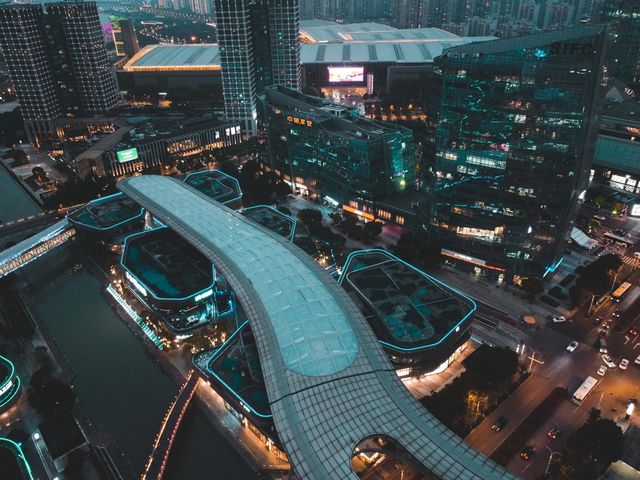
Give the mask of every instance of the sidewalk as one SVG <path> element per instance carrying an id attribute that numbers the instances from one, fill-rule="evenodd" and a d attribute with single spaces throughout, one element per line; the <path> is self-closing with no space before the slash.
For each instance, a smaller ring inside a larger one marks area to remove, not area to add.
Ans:
<path id="1" fill-rule="evenodd" d="M 535 299 L 531 304 L 516 287 L 502 285 L 462 272 L 446 267 L 438 270 L 428 272 L 440 280 L 450 285 L 478 301 L 508 313 L 518 321 L 525 315 L 535 314 L 541 321 L 551 315 L 563 315 L 568 316 L 571 312 L 565 308 L 559 307 L 555 309 Z"/>

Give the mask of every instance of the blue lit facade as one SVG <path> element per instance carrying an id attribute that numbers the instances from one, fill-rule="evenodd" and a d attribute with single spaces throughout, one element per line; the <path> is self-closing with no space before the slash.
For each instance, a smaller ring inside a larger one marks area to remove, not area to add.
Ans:
<path id="1" fill-rule="evenodd" d="M 89 236 L 103 238 L 113 238 L 132 231 L 140 231 L 144 226 L 144 211 L 134 202 L 120 193 L 93 200 L 66 216 L 70 223 L 79 231 Z"/>
<path id="2" fill-rule="evenodd" d="M 336 201 L 375 215 L 375 202 L 400 195 L 411 190 L 415 182 L 415 163 L 413 133 L 407 128 L 368 119 L 343 107 L 334 105 L 323 99 L 306 95 L 283 87 L 273 87 L 266 90 L 265 111 L 271 156 L 265 168 L 274 170 L 277 175 L 313 196 L 328 197 Z"/>
<path id="3" fill-rule="evenodd" d="M 20 395 L 21 389 L 21 379 L 17 376 L 15 367 L 12 362 L 4 357 L 0 356 L 0 413 L 2 413 L 14 405 Z"/>
<path id="4" fill-rule="evenodd" d="M 218 280 L 211 262 L 181 237 L 166 227 L 134 234 L 125 239 L 121 260 L 122 282 L 135 297 L 150 310 L 160 315 L 173 333 L 185 335 L 217 319 L 219 313 L 228 310 L 231 299 Z"/>
<path id="5" fill-rule="evenodd" d="M 442 89 L 435 157 L 429 181 L 425 182 L 426 190 L 431 199 L 430 220 L 433 233 L 446 247 L 442 252 L 446 261 L 473 272 L 519 283 L 525 277 L 540 277 L 560 260 L 576 214 L 580 195 L 587 187 L 597 132 L 597 111 L 605 35 L 600 26 L 584 26 L 578 28 L 466 45 L 449 49 L 435 61 L 435 71 Z"/>

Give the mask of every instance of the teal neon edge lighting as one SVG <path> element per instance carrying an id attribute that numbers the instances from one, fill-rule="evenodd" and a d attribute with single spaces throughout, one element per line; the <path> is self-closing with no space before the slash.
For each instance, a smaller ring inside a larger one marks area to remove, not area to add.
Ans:
<path id="1" fill-rule="evenodd" d="M 293 242 L 295 235 L 297 227 L 297 220 L 290 216 L 283 213 L 271 206 L 267 205 L 256 205 L 245 208 L 240 209 L 239 212 L 241 213 L 257 209 L 264 208 L 268 209 L 274 212 L 279 216 L 283 217 L 287 220 L 292 221 L 291 232 L 288 238 L 291 242 Z"/>
<path id="2" fill-rule="evenodd" d="M 550 273 L 551 273 L 555 272 L 560 265 L 564 260 L 564 257 L 561 257 L 555 265 L 550 265 L 552 266 L 547 267 L 543 275 L 543 278 Z"/>
<path id="3" fill-rule="evenodd" d="M 344 278 L 346 278 L 347 272 L 354 257 L 371 253 L 379 253 L 399 262 L 407 266 L 419 274 L 434 282 L 442 287 L 455 293 L 461 296 L 471 303 L 472 306 L 470 311 L 444 335 L 436 342 L 429 344 L 408 348 L 399 346 L 380 340 L 379 343 L 384 346 L 402 352 L 410 352 L 419 351 L 435 347 L 442 343 L 446 339 L 476 311 L 477 305 L 473 299 L 456 289 L 435 278 L 385 250 L 379 249 L 366 249 L 352 252 L 348 255 L 337 284 L 342 285 Z"/>
<path id="4" fill-rule="evenodd" d="M 3 446 L 3 443 L 7 445 L 9 449 L 15 450 L 16 456 L 22 463 L 22 471 L 26 472 L 28 480 L 34 480 L 30 464 L 27 461 L 20 444 L 15 442 L 10 439 L 4 437 L 0 437 L 0 446 Z"/>
<path id="5" fill-rule="evenodd" d="M 81 225 L 94 230 L 101 231 L 106 231 L 117 228 L 122 225 L 144 216 L 144 209 L 140 207 L 140 212 L 132 217 L 129 218 L 110 226 L 106 227 L 100 227 L 92 225 L 87 224 L 71 218 L 70 214 L 66 216 L 67 220 L 74 224 Z M 95 204 L 103 202 L 120 196 L 124 196 L 123 192 L 120 192 L 93 200 L 87 203 L 89 204 Z M 85 207 L 81 207 L 81 208 L 73 212 L 74 213 Z"/>
<path id="6" fill-rule="evenodd" d="M 249 323 L 248 319 L 234 331 L 229 337 L 217 350 L 207 363 L 206 372 L 216 378 L 216 380 L 222 384 L 225 388 L 255 415 L 263 419 L 272 419 L 272 414 L 262 414 L 258 412 L 241 396 L 214 372 L 211 370 L 210 365 L 224 352 L 229 348 L 234 339 Z"/>
<path id="7" fill-rule="evenodd" d="M 193 172 L 187 175 L 184 179 L 184 183 L 188 183 L 188 179 L 193 176 L 215 173 L 227 178 L 234 182 L 237 188 L 238 196 L 228 200 L 221 202 L 224 205 L 239 200 L 243 197 L 243 193 L 238 180 L 234 177 L 225 173 L 225 172 L 215 169 L 210 170 L 205 170 L 197 172 Z M 192 187 L 197 189 L 195 186 L 188 184 Z"/>
<path id="8" fill-rule="evenodd" d="M 215 267 L 212 264 L 212 281 L 211 285 L 191 295 L 182 298 L 176 297 L 174 298 L 170 297 L 166 298 L 157 296 L 151 288 L 128 268 L 124 264 L 125 255 L 127 251 L 127 245 L 130 239 L 148 234 L 152 232 L 168 229 L 164 226 L 153 229 L 134 233 L 128 236 L 124 240 L 123 249 L 120 261 L 121 267 L 136 279 L 140 284 L 144 286 L 154 299 L 161 301 L 187 301 L 215 287 L 216 277 Z"/>

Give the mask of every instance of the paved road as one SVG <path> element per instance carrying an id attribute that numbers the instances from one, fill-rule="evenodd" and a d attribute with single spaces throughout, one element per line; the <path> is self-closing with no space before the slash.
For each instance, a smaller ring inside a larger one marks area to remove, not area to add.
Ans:
<path id="1" fill-rule="evenodd" d="M 599 353 L 589 345 L 581 344 L 574 353 L 567 352 L 566 348 L 571 339 L 552 328 L 543 327 L 537 330 L 523 331 L 528 344 L 536 346 L 536 357 L 545 361 L 543 365 L 532 362 L 532 375 L 488 417 L 466 437 L 466 441 L 486 455 L 491 455 L 541 401 L 556 387 L 568 388 L 572 392 L 588 375 L 597 378 L 596 370 L 602 363 Z M 587 418 L 589 410 L 593 407 L 601 408 L 604 417 L 618 419 L 622 416 L 629 398 L 637 398 L 640 393 L 640 370 L 631 366 L 628 370 L 610 369 L 588 398 L 578 407 L 568 400 L 564 401 L 548 421 L 544 423 L 528 442 L 536 447 L 537 453 L 530 462 L 524 462 L 517 456 L 506 466 L 514 473 L 521 475 L 525 478 L 539 478 L 546 469 L 549 453 L 545 446 L 548 430 L 554 425 L 559 425 L 566 434 L 580 427 Z M 502 414 L 509 419 L 507 426 L 499 433 L 492 432 L 491 427 Z M 530 358 L 531 350 L 527 347 L 526 355 Z"/>

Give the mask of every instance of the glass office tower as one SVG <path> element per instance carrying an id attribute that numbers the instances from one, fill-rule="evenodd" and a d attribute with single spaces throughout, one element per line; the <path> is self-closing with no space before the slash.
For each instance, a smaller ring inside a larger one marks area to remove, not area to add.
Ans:
<path id="1" fill-rule="evenodd" d="M 615 34 L 611 43 L 609 55 L 609 64 L 610 74 L 624 82 L 637 86 L 640 82 L 640 0 L 606 0 L 603 5 L 603 21 L 611 23 L 612 30 Z"/>
<path id="2" fill-rule="evenodd" d="M 373 201 L 388 198 L 409 191 L 415 182 L 415 164 L 413 134 L 408 128 L 368 119 L 341 106 L 335 105 L 323 99 L 307 95 L 286 87 L 271 87 L 266 89 L 265 106 L 271 155 L 271 168 L 299 188 L 311 194 L 330 198 L 346 205 L 361 201 L 358 205 L 371 205 Z"/>
<path id="3" fill-rule="evenodd" d="M 604 32 L 601 26 L 584 26 L 572 29 L 465 45 L 449 49 L 435 61 L 434 71 L 441 81 L 442 90 L 433 177 L 430 185 L 432 234 L 445 245 L 442 251 L 444 260 L 477 273 L 493 276 L 518 284 L 524 277 L 542 277 L 556 266 L 561 259 L 577 208 L 579 197 L 586 188 L 593 154 L 597 124 L 597 106 L 602 69 Z"/>

